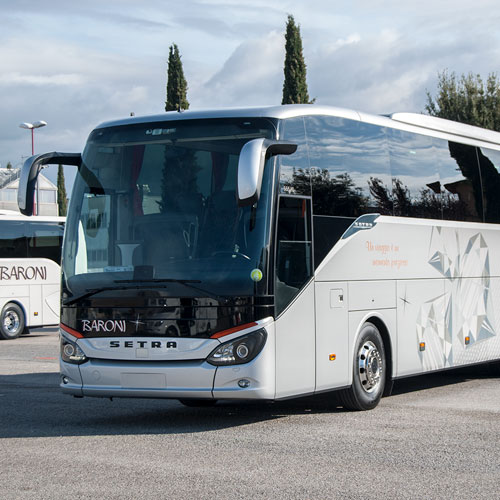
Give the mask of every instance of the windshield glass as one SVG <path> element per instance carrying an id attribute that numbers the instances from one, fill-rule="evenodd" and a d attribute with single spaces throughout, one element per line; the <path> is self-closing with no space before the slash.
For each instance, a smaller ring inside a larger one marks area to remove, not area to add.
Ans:
<path id="1" fill-rule="evenodd" d="M 234 120 L 188 121 L 137 124 L 98 129 L 92 132 L 84 152 L 82 165 L 78 172 L 72 196 L 65 236 L 63 264 L 63 285 L 66 302 L 99 288 L 106 288 L 103 296 L 123 294 L 129 282 L 131 290 L 139 284 L 165 289 L 173 296 L 210 296 L 237 297 L 265 293 L 270 217 L 269 213 L 273 162 L 266 161 L 260 199 L 256 206 L 238 207 L 236 193 L 238 157 L 242 147 L 249 140 L 260 137 L 274 138 L 275 128 L 271 121 L 263 119 Z"/>

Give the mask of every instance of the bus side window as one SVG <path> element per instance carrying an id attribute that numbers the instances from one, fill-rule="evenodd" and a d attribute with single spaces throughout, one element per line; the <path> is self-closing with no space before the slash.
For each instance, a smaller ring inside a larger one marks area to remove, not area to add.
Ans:
<path id="1" fill-rule="evenodd" d="M 28 242 L 28 257 L 33 258 L 47 258 L 59 264 L 61 261 L 61 252 L 63 232 L 63 227 L 56 223 L 52 224 L 33 224 L 29 229 L 29 233 L 27 234 Z"/>
<path id="2" fill-rule="evenodd" d="M 276 307 L 276 313 L 280 314 L 298 293 L 301 288 L 311 278 L 313 270 L 312 247 L 311 198 L 280 196 L 279 211 L 276 237 L 277 241 L 275 297 Z"/>
<path id="3" fill-rule="evenodd" d="M 1 225 L 0 238 L 0 258 L 26 258 L 27 254 L 27 242 L 25 232 L 25 223 L 16 221 L 3 221 Z"/>
<path id="4" fill-rule="evenodd" d="M 484 217 L 484 222 L 491 223 L 500 223 L 500 200 L 498 195 L 500 192 L 500 152 L 482 147 L 476 149 L 479 163 L 483 195 Z"/>
<path id="5" fill-rule="evenodd" d="M 483 222 L 483 201 L 481 181 L 481 176 L 478 163 L 478 152 L 474 146 L 456 143 L 441 139 L 433 138 L 436 161 L 439 167 L 439 188 L 441 193 L 443 220 Z"/>

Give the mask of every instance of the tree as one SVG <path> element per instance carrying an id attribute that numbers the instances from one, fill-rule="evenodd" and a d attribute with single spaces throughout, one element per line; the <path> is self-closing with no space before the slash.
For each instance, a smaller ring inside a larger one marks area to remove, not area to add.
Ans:
<path id="1" fill-rule="evenodd" d="M 6 166 L 6 169 L 12 169 L 12 165 L 10 161 L 9 161 Z"/>
<path id="2" fill-rule="evenodd" d="M 184 76 L 181 59 L 177 45 L 173 44 L 169 49 L 167 77 L 166 96 L 165 111 L 175 111 L 187 110 L 189 107 L 189 103 L 187 99 L 187 82 Z"/>
<path id="3" fill-rule="evenodd" d="M 500 132 L 500 83 L 495 73 L 489 74 L 485 85 L 480 75 L 467 74 L 459 78 L 453 71 L 450 75 L 446 70 L 438 74 L 438 89 L 435 99 L 427 90 L 427 103 L 424 110 L 431 115 L 485 128 Z"/>
<path id="4" fill-rule="evenodd" d="M 57 180 L 57 196 L 58 208 L 59 216 L 66 216 L 67 212 L 67 197 L 66 193 L 63 167 L 60 163 L 58 167 Z"/>
<path id="5" fill-rule="evenodd" d="M 310 195 L 312 191 L 314 213 L 325 215 L 340 215 L 352 217 L 357 216 L 364 212 L 368 201 L 363 195 L 361 188 L 355 186 L 354 182 L 348 173 L 343 173 L 332 177 L 327 169 L 319 169 L 309 170 L 300 168 L 294 169 L 292 178 L 288 184 L 291 192 L 295 194 Z"/>
<path id="6" fill-rule="evenodd" d="M 300 31 L 300 26 L 295 24 L 293 16 L 289 15 L 286 30 L 285 38 L 286 42 L 285 47 L 286 52 L 284 66 L 284 78 L 282 104 L 312 104 L 314 100 L 310 101 L 308 93 L 306 78 L 306 65 L 304 61 Z"/>

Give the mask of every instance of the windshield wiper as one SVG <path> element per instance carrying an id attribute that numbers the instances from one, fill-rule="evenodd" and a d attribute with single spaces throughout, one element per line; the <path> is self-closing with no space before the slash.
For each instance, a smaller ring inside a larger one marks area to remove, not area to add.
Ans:
<path id="1" fill-rule="evenodd" d="M 146 288 L 151 288 L 148 286 L 106 286 L 108 287 L 103 287 L 92 289 L 87 289 L 85 293 L 71 298 L 67 300 L 62 303 L 64 306 L 74 304 L 74 303 L 104 291 L 123 290 L 137 289 Z"/>
<path id="2" fill-rule="evenodd" d="M 230 301 L 228 298 L 220 296 L 202 288 L 194 285 L 193 283 L 201 283 L 201 280 L 173 279 L 162 279 L 140 280 L 135 280 L 114 280 L 114 283 L 128 284 L 128 286 L 109 286 L 92 289 L 87 289 L 86 292 L 78 296 L 70 298 L 62 303 L 65 306 L 71 305 L 79 301 L 104 291 L 141 289 L 156 288 L 167 288 L 166 285 L 161 286 L 161 283 L 178 283 L 190 288 L 200 291 L 209 296 L 226 304 Z M 138 283 L 134 286 L 129 286 L 135 283 Z"/>

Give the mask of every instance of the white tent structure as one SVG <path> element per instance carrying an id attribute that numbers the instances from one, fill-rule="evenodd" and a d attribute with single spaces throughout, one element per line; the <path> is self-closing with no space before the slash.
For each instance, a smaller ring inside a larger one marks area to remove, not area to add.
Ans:
<path id="1" fill-rule="evenodd" d="M 10 210 L 19 212 L 17 201 L 17 195 L 19 184 L 20 168 L 13 168 L 11 169 L 0 169 L 0 210 Z M 40 173 L 38 179 L 38 195 L 39 201 L 37 199 L 38 215 L 58 215 L 57 194 L 57 187 L 47 178 Z"/>

